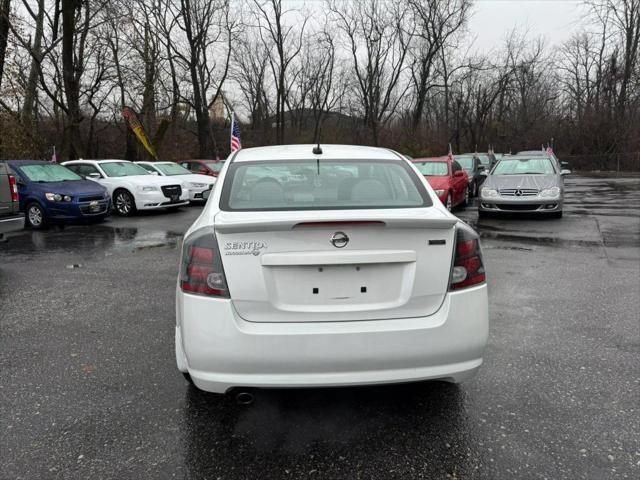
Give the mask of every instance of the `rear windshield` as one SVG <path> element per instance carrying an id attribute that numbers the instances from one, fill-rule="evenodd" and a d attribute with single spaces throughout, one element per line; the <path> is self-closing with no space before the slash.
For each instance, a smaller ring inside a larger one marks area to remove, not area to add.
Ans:
<path id="1" fill-rule="evenodd" d="M 173 163 L 159 163 L 155 165 L 161 172 L 168 176 L 181 175 L 192 174 L 192 172 L 185 168 L 177 164 Z"/>
<path id="2" fill-rule="evenodd" d="M 414 164 L 423 175 L 428 176 L 448 176 L 448 164 L 445 162 L 416 162 Z"/>
<path id="3" fill-rule="evenodd" d="M 150 175 L 150 172 L 138 165 L 130 162 L 101 162 L 100 165 L 108 177 L 120 177 L 142 175 Z"/>
<path id="4" fill-rule="evenodd" d="M 499 161 L 492 171 L 492 175 L 515 175 L 538 174 L 543 174 L 547 175 L 554 174 L 555 170 L 551 160 L 547 158 L 540 157 L 538 158 L 523 159 L 517 158 L 503 159 Z"/>
<path id="5" fill-rule="evenodd" d="M 463 157 L 459 156 L 454 159 L 461 165 L 461 167 L 466 170 L 469 171 L 473 170 L 473 157 Z"/>
<path id="6" fill-rule="evenodd" d="M 30 180 L 36 182 L 55 182 L 75 180 L 83 180 L 80 176 L 63 166 L 55 164 L 40 164 L 38 165 L 29 165 L 21 166 L 20 168 L 26 177 Z"/>
<path id="7" fill-rule="evenodd" d="M 231 164 L 226 176 L 221 199 L 221 209 L 233 211 L 358 209 L 385 208 L 406 208 L 432 206 L 431 200 L 420 180 L 404 161 L 353 160 L 318 161 L 314 160 L 297 161 L 241 162 Z"/>
<path id="8" fill-rule="evenodd" d="M 220 172 L 224 165 L 224 163 L 222 162 L 206 162 L 206 164 L 212 171 L 216 172 Z"/>

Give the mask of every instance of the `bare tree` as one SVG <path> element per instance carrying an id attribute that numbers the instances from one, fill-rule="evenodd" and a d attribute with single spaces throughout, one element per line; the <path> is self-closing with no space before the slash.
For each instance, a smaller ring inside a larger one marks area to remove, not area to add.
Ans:
<path id="1" fill-rule="evenodd" d="M 11 4 L 10 0 L 0 0 L 0 87 L 2 84 L 6 52 L 8 43 L 8 38 L 10 27 L 10 20 Z"/>
<path id="2" fill-rule="evenodd" d="M 371 130 L 373 144 L 378 146 L 380 128 L 387 124 L 396 111 L 399 103 L 408 87 L 401 85 L 400 80 L 407 66 L 405 62 L 414 31 L 411 26 L 407 31 L 407 10 L 400 4 L 378 0 L 367 0 L 362 2 L 332 2 L 329 7 L 336 19 L 338 27 L 346 37 L 347 44 L 353 63 L 352 67 L 356 80 L 357 101 L 364 107 L 363 122 Z"/>
<path id="3" fill-rule="evenodd" d="M 471 0 L 436 1 L 432 0 L 407 0 L 414 20 L 417 25 L 414 42 L 411 51 L 412 60 L 411 75 L 415 97 L 412 115 L 412 127 L 414 131 L 420 124 L 429 90 L 435 87 L 434 79 L 435 69 L 440 53 L 455 34 L 463 27 L 467 20 L 471 6 Z"/>
<path id="4" fill-rule="evenodd" d="M 299 16 L 300 12 L 293 10 L 283 10 L 283 0 L 253 0 L 257 11 L 256 17 L 261 40 L 270 53 L 268 57 L 276 91 L 276 142 L 282 144 L 285 137 L 285 109 L 288 100 L 287 96 L 289 88 L 287 75 L 290 65 L 300 52 L 303 45 L 303 37 L 308 19 L 305 15 L 299 23 L 300 27 L 296 28 L 295 22 L 285 24 L 285 17 Z"/>
<path id="5" fill-rule="evenodd" d="M 191 96 L 182 95 L 181 99 L 195 111 L 200 158 L 208 158 L 214 151 L 214 140 L 211 133 L 210 109 L 222 92 L 222 88 L 229 72 L 232 44 L 239 23 L 231 19 L 229 0 L 210 1 L 206 0 L 180 0 L 178 4 L 169 3 L 170 8 L 174 8 L 177 28 L 183 33 L 185 42 L 175 39 L 170 42 L 172 56 L 188 71 L 191 87 Z"/>

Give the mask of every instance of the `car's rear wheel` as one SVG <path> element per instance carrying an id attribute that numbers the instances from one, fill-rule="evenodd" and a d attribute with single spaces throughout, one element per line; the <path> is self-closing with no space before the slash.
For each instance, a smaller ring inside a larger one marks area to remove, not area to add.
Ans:
<path id="1" fill-rule="evenodd" d="M 26 219 L 27 223 L 31 228 L 36 229 L 40 229 L 44 227 L 46 223 L 46 217 L 44 211 L 41 206 L 37 203 L 34 202 L 27 205 L 26 212 Z"/>
<path id="2" fill-rule="evenodd" d="M 136 209 L 134 199 L 130 192 L 124 189 L 120 189 L 115 191 L 113 198 L 113 202 L 114 208 L 117 213 L 122 216 L 128 216 L 134 213 Z"/>
<path id="3" fill-rule="evenodd" d="M 188 382 L 193 385 L 194 383 L 189 373 L 187 372 L 181 372 L 184 377 L 187 381 Z"/>

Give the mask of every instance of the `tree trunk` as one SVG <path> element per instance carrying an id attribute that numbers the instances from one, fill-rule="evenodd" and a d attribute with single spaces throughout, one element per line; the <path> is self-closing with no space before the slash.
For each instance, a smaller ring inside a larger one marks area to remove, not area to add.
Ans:
<path id="1" fill-rule="evenodd" d="M 5 59 L 8 40 L 9 26 L 10 0 L 0 0 L 0 87 L 2 83 Z"/>
<path id="2" fill-rule="evenodd" d="M 65 129 L 65 142 L 66 152 L 70 160 L 82 157 L 82 145 L 80 131 L 80 123 L 82 119 L 80 108 L 80 84 L 77 72 L 77 67 L 75 59 L 74 42 L 76 23 L 76 12 L 81 8 L 82 0 L 62 0 L 62 55 L 63 79 L 65 94 L 67 101 L 67 123 Z"/>
<path id="3" fill-rule="evenodd" d="M 37 85 L 41 67 L 42 57 L 42 43 L 45 8 L 45 4 L 44 0 L 39 0 L 36 21 L 34 37 L 33 43 L 31 47 L 31 64 L 25 92 L 24 103 L 22 114 L 22 119 L 26 126 L 33 121 L 33 117 L 36 104 L 37 94 Z"/>

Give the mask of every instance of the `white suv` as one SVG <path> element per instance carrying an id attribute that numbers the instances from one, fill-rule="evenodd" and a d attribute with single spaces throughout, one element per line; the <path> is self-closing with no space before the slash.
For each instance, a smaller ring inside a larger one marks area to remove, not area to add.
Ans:
<path id="1" fill-rule="evenodd" d="M 295 145 L 242 149 L 229 158 L 202 213 L 185 235 L 177 289 L 176 358 L 178 369 L 200 389 L 221 393 L 236 387 L 293 387 L 358 385 L 438 379 L 459 383 L 473 375 L 481 365 L 488 332 L 488 304 L 485 274 L 478 235 L 446 210 L 422 175 L 408 160 L 391 150 L 367 147 Z"/>
<path id="2" fill-rule="evenodd" d="M 151 174 L 140 166 L 132 162 L 124 160 L 78 160 L 61 163 L 76 173 L 90 180 L 94 180 L 107 188 L 112 198 L 114 208 L 117 213 L 124 216 L 132 215 L 136 210 L 147 210 L 163 208 L 173 208 L 189 204 L 189 191 L 182 182 L 173 178 L 159 177 Z"/>

